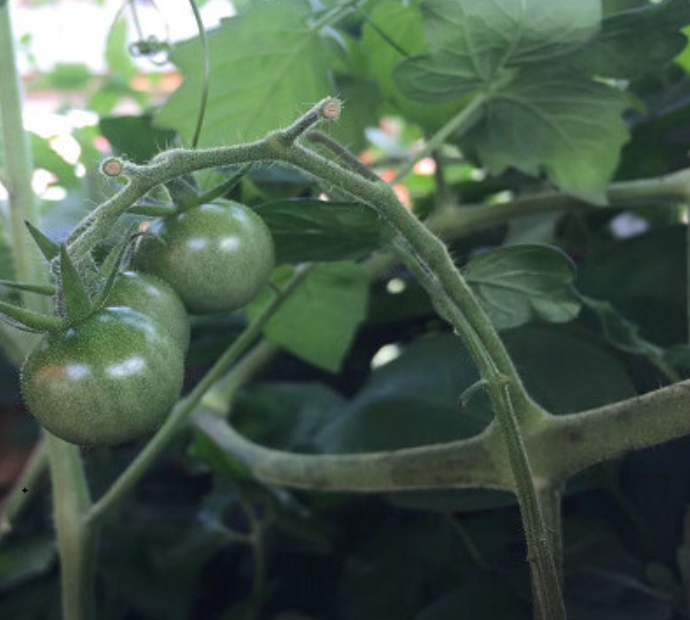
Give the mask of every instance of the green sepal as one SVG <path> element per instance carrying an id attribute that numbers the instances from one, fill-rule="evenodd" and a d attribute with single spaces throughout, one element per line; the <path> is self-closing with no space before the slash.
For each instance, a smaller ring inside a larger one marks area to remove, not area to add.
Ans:
<path id="1" fill-rule="evenodd" d="M 224 196 L 234 189 L 243 179 L 253 167 L 252 162 L 244 165 L 233 175 L 221 183 L 199 196 L 198 204 L 206 204 Z"/>
<path id="2" fill-rule="evenodd" d="M 189 175 L 182 177 L 176 177 L 165 183 L 165 187 L 169 194 L 175 207 L 180 211 L 184 211 L 199 205 L 199 194 L 195 186 L 194 178 Z"/>
<path id="3" fill-rule="evenodd" d="M 64 326 L 63 321 L 58 317 L 46 315 L 22 308 L 15 305 L 0 301 L 0 319 L 9 325 L 23 331 L 39 333 L 49 331 L 54 331 L 60 329 Z"/>
<path id="4" fill-rule="evenodd" d="M 137 225 L 133 225 L 123 241 L 112 248 L 101 265 L 98 275 L 98 281 L 102 283 L 101 288 L 95 298 L 93 303 L 96 308 L 100 308 L 105 302 L 111 291 L 115 282 L 116 277 L 120 271 L 124 260 L 125 255 L 134 237 L 132 234 Z"/>
<path id="5" fill-rule="evenodd" d="M 54 295 L 56 291 L 55 287 L 50 285 L 42 285 L 11 281 L 10 280 L 0 279 L 0 286 L 10 289 L 34 293 L 41 295 L 50 296 Z"/>
<path id="6" fill-rule="evenodd" d="M 32 224 L 28 221 L 24 221 L 31 235 L 44 257 L 49 261 L 51 261 L 60 254 L 60 245 L 53 241 Z"/>
<path id="7" fill-rule="evenodd" d="M 84 319 L 93 312 L 94 306 L 90 299 L 81 276 L 78 271 L 68 252 L 66 243 L 60 246 L 60 272 L 59 297 L 64 304 L 64 311 L 69 324 L 74 324 Z"/>
<path id="8" fill-rule="evenodd" d="M 175 207 L 166 205 L 135 205 L 126 211 L 133 215 L 138 215 L 150 217 L 163 217 L 176 214 L 178 212 Z"/>

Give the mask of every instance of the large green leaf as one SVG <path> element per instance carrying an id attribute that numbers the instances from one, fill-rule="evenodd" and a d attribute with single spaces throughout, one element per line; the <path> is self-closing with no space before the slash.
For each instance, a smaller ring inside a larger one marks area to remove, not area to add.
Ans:
<path id="1" fill-rule="evenodd" d="M 270 229 L 275 243 L 277 263 L 288 262 L 293 263 L 358 259 L 379 248 L 385 239 L 385 231 L 378 216 L 372 209 L 357 203 L 338 203 L 313 200 L 292 200 L 266 203 L 257 210 Z"/>
<path id="2" fill-rule="evenodd" d="M 366 452 L 409 447 L 446 441 L 471 436 L 481 431 L 491 421 L 491 413 L 487 398 L 481 392 L 462 409 L 457 399 L 465 389 L 476 382 L 479 377 L 469 355 L 457 338 L 450 336 L 439 336 L 418 341 L 408 347 L 398 358 L 374 371 L 365 386 L 343 410 L 341 415 L 323 430 L 318 439 L 322 451 L 331 453 Z"/>
<path id="3" fill-rule="evenodd" d="M 369 282 L 366 274 L 360 266 L 350 262 L 318 264 L 297 290 L 289 296 L 265 328 L 264 332 L 267 339 L 279 345 L 309 363 L 332 372 L 338 371 L 360 324 L 365 319 L 368 300 Z M 270 299 L 263 295 L 249 306 L 249 316 L 255 316 Z M 279 270 L 277 278 L 282 281 L 289 274 L 289 270 Z"/>
<path id="4" fill-rule="evenodd" d="M 527 620 L 531 617 L 529 605 L 507 587 L 504 581 L 482 573 L 476 573 L 473 578 L 464 582 L 461 586 L 439 599 L 416 616 L 414 620 L 457 620 L 461 615 L 463 610 L 472 610 L 473 617 L 485 620 Z"/>
<path id="5" fill-rule="evenodd" d="M 465 137 L 463 144 L 474 147 L 482 161 L 497 175 L 510 166 L 530 175 L 537 175 L 541 170 L 545 171 L 551 181 L 566 191 L 597 204 L 605 203 L 605 187 L 616 169 L 621 148 L 628 138 L 628 132 L 621 115 L 629 105 L 629 100 L 616 89 L 578 74 L 562 70 L 530 70 L 517 72 L 512 81 L 506 83 L 496 91 L 486 106 L 484 116 Z"/>
<path id="6" fill-rule="evenodd" d="M 687 42 L 686 36 L 679 30 L 690 21 L 690 4 L 685 0 L 667 0 L 657 4 L 650 4 L 615 14 L 604 20 L 601 32 L 575 57 L 574 62 L 577 67 L 587 72 L 606 77 L 631 79 L 667 64 L 682 51 Z"/>
<path id="7" fill-rule="evenodd" d="M 332 44 L 311 27 L 309 3 L 300 0 L 273 2 L 257 0 L 243 14 L 224 20 L 219 28 L 209 33 L 210 63 L 210 90 L 200 145 L 229 144 L 263 137 L 268 132 L 285 125 L 307 110 L 309 106 L 332 93 L 328 72 L 333 52 Z M 197 38 L 176 47 L 171 58 L 181 70 L 185 79 L 155 116 L 157 124 L 175 129 L 189 141 L 195 126 L 202 87 L 201 55 L 199 42 Z"/>
<path id="8" fill-rule="evenodd" d="M 583 0 L 576 2 L 554 2 L 550 0 L 487 0 L 480 2 L 469 0 L 428 0 L 422 4 L 422 11 L 431 54 L 410 57 L 401 63 L 394 74 L 404 93 L 413 98 L 430 101 L 445 100 L 496 82 L 502 78 L 503 69 L 547 61 L 580 45 L 598 30 L 601 18 L 601 0 Z"/>
<path id="9" fill-rule="evenodd" d="M 305 452 L 312 452 L 313 438 L 317 431 L 335 417 L 345 402 L 342 396 L 324 384 L 312 382 L 272 382 L 251 387 L 241 393 L 233 404 L 233 423 L 243 435 L 263 445 L 290 451 Z"/>
<path id="10" fill-rule="evenodd" d="M 575 271 L 573 263 L 566 255 L 554 247 L 543 245 L 517 245 L 496 249 L 479 255 L 470 261 L 465 268 L 465 277 L 474 290 L 485 309 L 498 329 L 516 327 L 537 319 L 553 322 L 566 322 L 576 318 L 580 308 L 580 302 L 572 286 Z"/>
<path id="11" fill-rule="evenodd" d="M 146 114 L 141 116 L 127 116 L 105 117 L 100 119 L 99 126 L 102 133 L 108 140 L 112 146 L 115 154 L 123 156 L 136 163 L 144 163 L 163 150 L 171 146 L 175 137 L 175 132 L 152 127 L 152 115 Z"/>
<path id="12" fill-rule="evenodd" d="M 577 286 L 583 293 L 599 300 L 607 300 L 630 321 L 640 327 L 640 336 L 659 345 L 670 345 L 687 341 L 686 320 L 686 227 L 681 225 L 654 229 L 644 234 L 604 246 L 600 251 L 591 253 L 579 268 Z"/>
<path id="13" fill-rule="evenodd" d="M 395 111 L 429 131 L 436 131 L 464 106 L 462 102 L 437 103 L 429 104 L 411 100 L 403 94 L 393 78 L 393 71 L 397 64 L 411 54 L 420 54 L 428 50 L 418 1 L 401 4 L 392 0 L 384 0 L 376 5 L 368 17 L 363 28 L 361 43 L 352 52 L 361 56 L 362 71 L 377 83 L 384 99 L 390 103 Z"/>
<path id="14" fill-rule="evenodd" d="M 395 360 L 373 372 L 369 380 L 338 418 L 325 428 L 318 437 L 323 452 L 363 452 L 401 448 L 446 441 L 474 435 L 485 427 L 492 418 L 491 406 L 485 394 L 477 393 L 464 408 L 457 401 L 461 393 L 479 379 L 469 355 L 457 337 L 445 334 L 414 342 Z M 622 366 L 594 338 L 587 340 L 587 334 L 546 327 L 522 327 L 505 333 L 503 337 L 530 394 L 542 405 L 555 414 L 567 413 L 591 408 L 633 396 L 636 391 Z"/>
<path id="15" fill-rule="evenodd" d="M 397 359 L 375 370 L 361 390 L 316 437 L 316 444 L 323 453 L 371 452 L 439 443 L 472 436 L 481 431 L 493 418 L 492 407 L 485 392 L 476 393 L 463 408 L 457 398 L 480 378 L 469 355 L 457 337 L 444 333 L 419 340 L 408 346 Z M 553 414 L 561 414 L 584 410 L 634 396 L 635 388 L 622 367 L 597 340 L 579 332 L 573 333 L 562 328 L 523 327 L 503 333 L 505 342 L 530 394 Z M 432 491 L 389 494 L 390 501 L 399 506 L 435 511 L 474 511 L 512 504 L 515 499 L 511 494 L 480 490 L 462 491 Z"/>

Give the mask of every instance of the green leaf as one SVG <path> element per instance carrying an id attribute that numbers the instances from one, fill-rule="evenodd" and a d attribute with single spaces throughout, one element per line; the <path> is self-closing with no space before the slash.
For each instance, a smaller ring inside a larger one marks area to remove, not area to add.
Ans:
<path id="1" fill-rule="evenodd" d="M 683 224 L 653 229 L 644 234 L 604 246 L 601 250 L 591 253 L 580 265 L 578 271 L 577 288 L 584 294 L 599 300 L 607 300 L 630 321 L 639 326 L 641 337 L 658 345 L 665 346 L 687 341 L 686 286 L 686 228 Z"/>
<path id="2" fill-rule="evenodd" d="M 504 581 L 477 571 L 473 576 L 456 589 L 442 597 L 429 606 L 416 616 L 413 620 L 457 620 L 459 610 L 471 609 L 474 617 L 484 620 L 528 620 L 532 617 L 529 605 L 508 587 Z"/>
<path id="3" fill-rule="evenodd" d="M 431 54 L 414 56 L 403 61 L 396 70 L 394 76 L 406 96 L 424 101 L 442 101 L 467 93 L 480 87 L 494 84 L 503 79 L 504 69 L 548 61 L 561 54 L 571 51 L 590 37 L 598 30 L 601 18 L 601 0 L 583 0 L 576 2 L 554 2 L 550 0 L 487 0 L 483 2 L 448 0 L 427 0 L 421 7 Z"/>
<path id="4" fill-rule="evenodd" d="M 106 42 L 105 59 L 109 69 L 112 74 L 121 78 L 129 79 L 135 76 L 138 71 L 127 46 L 128 30 L 128 20 L 123 19 L 119 19 L 113 23 Z"/>
<path id="5" fill-rule="evenodd" d="M 44 169 L 55 175 L 57 183 L 66 188 L 74 188 L 79 186 L 80 181 L 76 175 L 74 166 L 68 162 L 52 148 L 48 139 L 42 137 L 32 133 L 29 133 L 32 151 L 35 167 Z"/>
<path id="6" fill-rule="evenodd" d="M 86 290 L 84 283 L 68 252 L 66 244 L 60 245 L 60 269 L 59 294 L 64 302 L 66 317 L 69 323 L 76 323 L 87 317 L 93 311 L 93 305 Z"/>
<path id="7" fill-rule="evenodd" d="M 313 452 L 314 437 L 318 430 L 335 418 L 345 402 L 342 396 L 324 384 L 313 382 L 275 382 L 253 386 L 241 392 L 233 404 L 233 423 L 242 435 L 265 446 L 296 452 Z"/>
<path id="8" fill-rule="evenodd" d="M 580 52 L 576 54 L 572 64 L 582 71 L 599 76 L 622 79 L 632 79 L 668 64 L 685 48 L 688 38 L 679 30 L 690 22 L 690 4 L 685 0 L 667 0 L 664 2 L 649 4 L 615 14 L 604 20 L 601 32 Z"/>
<path id="9" fill-rule="evenodd" d="M 11 247 L 8 241 L 9 237 L 6 233 L 3 218 L 3 214 L 0 210 L 0 277 L 7 280 L 12 280 L 16 279 L 15 261 Z"/>
<path id="10" fill-rule="evenodd" d="M 329 62 L 334 52 L 329 43 L 310 27 L 310 5 L 302 0 L 278 3 L 262 0 L 252 3 L 245 13 L 225 20 L 217 30 L 209 32 L 210 64 L 210 88 L 200 146 L 227 144 L 259 138 L 293 120 L 310 105 L 331 93 L 332 89 L 328 74 Z M 186 77 L 181 87 L 171 95 L 156 116 L 156 124 L 176 129 L 189 142 L 196 122 L 202 85 L 200 42 L 196 38 L 174 49 L 172 59 Z"/>
<path id="11" fill-rule="evenodd" d="M 318 437 L 318 444 L 324 453 L 369 452 L 438 443 L 472 436 L 483 430 L 492 418 L 490 406 L 485 393 L 477 394 L 464 408 L 457 402 L 461 392 L 480 378 L 470 357 L 458 338 L 445 335 L 420 340 L 407 347 L 401 355 L 389 363 L 374 370 L 367 382 L 333 422 L 324 428 Z"/>
<path id="12" fill-rule="evenodd" d="M 565 414 L 597 407 L 636 396 L 636 390 L 629 376 L 621 364 L 599 338 L 579 329 L 551 326 L 525 326 L 518 329 L 507 331 L 502 335 L 509 352 L 513 358 L 530 395 L 540 404 L 553 414 Z"/>
<path id="13" fill-rule="evenodd" d="M 4 546 L 0 554 L 0 592 L 6 592 L 22 583 L 45 573 L 50 569 L 56 558 L 56 547 L 54 539 L 48 535 L 41 535 L 21 541 L 14 541 Z"/>
<path id="14" fill-rule="evenodd" d="M 613 307 L 611 303 L 582 297 L 584 305 L 595 313 L 601 325 L 603 334 L 610 344 L 622 351 L 655 359 L 663 359 L 664 352 L 662 348 L 641 337 L 639 333 L 639 327 L 627 319 Z"/>
<path id="15" fill-rule="evenodd" d="M 572 261 L 563 253 L 555 247 L 543 245 L 516 245 L 485 252 L 472 259 L 464 269 L 465 277 L 494 323 L 499 330 L 518 326 L 539 319 L 557 323 L 573 320 L 580 311 L 580 301 L 572 286 L 575 270 Z"/>
<path id="16" fill-rule="evenodd" d="M 176 135 L 173 131 L 155 128 L 152 123 L 153 115 L 146 114 L 141 116 L 122 116 L 100 118 L 99 125 L 102 135 L 107 138 L 113 148 L 114 154 L 123 156 L 136 163 L 145 163 L 161 151 L 171 146 L 174 142 Z"/>
<path id="17" fill-rule="evenodd" d="M 385 243 L 386 231 L 374 210 L 359 203 L 342 203 L 313 200 L 284 200 L 263 204 L 257 211 L 270 229 L 275 243 L 278 264 L 287 262 L 292 263 L 362 259 Z"/>
<path id="18" fill-rule="evenodd" d="M 472 436 L 480 432 L 493 418 L 491 403 L 484 392 L 477 393 L 463 408 L 458 401 L 460 394 L 479 379 L 474 363 L 458 338 L 448 333 L 416 341 L 405 349 L 399 357 L 374 371 L 365 385 L 336 418 L 320 432 L 317 439 L 320 449 L 326 453 L 369 452 L 438 443 Z M 592 408 L 634 396 L 636 390 L 622 367 L 597 340 L 582 333 L 561 328 L 529 326 L 507 331 L 502 335 L 530 394 L 551 413 L 560 414 Z"/>
<path id="19" fill-rule="evenodd" d="M 476 149 L 480 158 L 496 175 L 511 167 L 530 175 L 537 175 L 543 169 L 552 182 L 565 191 L 596 204 L 606 204 L 605 187 L 615 171 L 622 146 L 628 139 L 628 132 L 622 117 L 623 111 L 629 107 L 629 100 L 616 89 L 577 74 L 561 70 L 531 70 L 518 72 L 511 81 L 504 84 L 486 105 L 484 117 L 464 137 L 462 143 Z"/>
<path id="20" fill-rule="evenodd" d="M 384 99 L 390 103 L 395 111 L 399 112 L 407 119 L 420 125 L 428 131 L 436 131 L 452 118 L 463 106 L 463 102 L 439 103 L 430 104 L 414 101 L 405 96 L 394 80 L 392 73 L 396 65 L 410 54 L 417 54 L 428 51 L 418 2 L 401 3 L 390 0 L 385 0 L 376 5 L 368 17 L 364 25 L 360 45 L 352 52 L 365 57 L 363 63 L 367 75 L 377 83 Z"/>
<path id="21" fill-rule="evenodd" d="M 298 357 L 316 366 L 332 372 L 338 372 L 360 324 L 366 316 L 369 283 L 365 272 L 358 265 L 348 262 L 318 264 L 297 290 L 289 296 L 264 330 L 267 339 L 283 347 Z M 269 300 L 265 294 L 249 306 L 249 317 L 254 317 Z M 277 279 L 287 279 L 290 269 L 278 270 Z"/>

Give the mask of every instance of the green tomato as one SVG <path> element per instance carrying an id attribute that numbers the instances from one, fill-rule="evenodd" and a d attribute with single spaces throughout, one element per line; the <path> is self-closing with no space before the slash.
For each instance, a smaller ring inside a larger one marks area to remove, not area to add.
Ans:
<path id="1" fill-rule="evenodd" d="M 183 352 L 188 349 L 190 338 L 190 327 L 189 318 L 183 303 L 170 285 L 156 276 L 131 271 L 127 271 L 117 275 L 113 286 L 106 300 L 106 307 L 122 306 L 131 308 L 154 319 L 163 325 L 171 334 Z"/>
<path id="2" fill-rule="evenodd" d="M 155 221 L 138 243 L 133 262 L 137 269 L 157 276 L 165 280 L 175 289 L 190 313 L 198 314 L 233 311 L 247 304 L 267 284 L 274 265 L 274 247 L 270 232 L 260 217 L 249 208 L 233 201 L 220 204 L 207 204 L 192 208 L 181 213 Z"/>
<path id="3" fill-rule="evenodd" d="M 21 376 L 22 393 L 28 409 L 47 430 L 66 441 L 85 446 L 115 445 L 148 435 L 156 431 L 180 395 L 183 382 L 183 352 L 168 331 L 158 322 L 130 308 L 117 307 L 102 309 L 81 322 L 64 330 L 47 334 L 30 353 L 24 363 Z"/>

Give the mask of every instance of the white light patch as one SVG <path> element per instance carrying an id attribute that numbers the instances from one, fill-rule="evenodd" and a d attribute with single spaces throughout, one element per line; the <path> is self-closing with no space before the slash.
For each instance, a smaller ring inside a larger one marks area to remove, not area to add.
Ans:
<path id="1" fill-rule="evenodd" d="M 239 249 L 239 241 L 237 237 L 224 237 L 220 242 L 220 249 L 226 252 L 229 251 L 235 251 Z"/>
<path id="2" fill-rule="evenodd" d="M 132 357 L 118 364 L 114 364 L 108 367 L 107 372 L 108 375 L 115 378 L 127 377 L 138 373 L 145 369 L 146 365 L 145 360 L 140 357 Z"/>
<path id="3" fill-rule="evenodd" d="M 71 135 L 61 134 L 50 139 L 50 145 L 64 160 L 73 165 L 77 163 L 81 154 L 81 148 L 78 142 Z"/>
<path id="4" fill-rule="evenodd" d="M 206 249 L 207 245 L 207 240 L 202 238 L 190 238 L 185 244 L 189 249 L 194 251 Z"/>
<path id="5" fill-rule="evenodd" d="M 387 282 L 386 289 L 388 293 L 395 294 L 399 294 L 405 291 L 407 287 L 407 283 L 401 278 L 393 278 Z"/>
<path id="6" fill-rule="evenodd" d="M 399 357 L 402 352 L 401 347 L 396 344 L 387 344 L 380 348 L 373 357 L 370 364 L 371 368 L 375 369 L 389 363 Z"/>
<path id="7" fill-rule="evenodd" d="M 81 364 L 71 364 L 66 366 L 65 371 L 67 377 L 74 380 L 78 380 L 86 378 L 90 373 L 88 366 Z"/>

